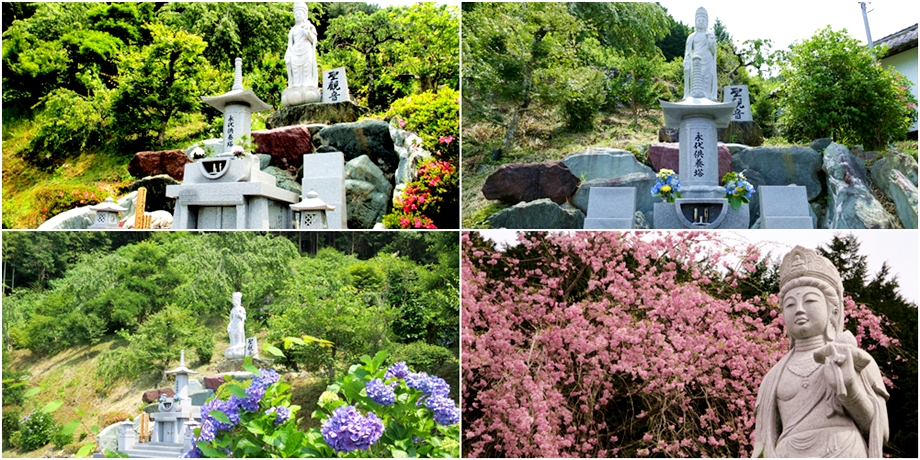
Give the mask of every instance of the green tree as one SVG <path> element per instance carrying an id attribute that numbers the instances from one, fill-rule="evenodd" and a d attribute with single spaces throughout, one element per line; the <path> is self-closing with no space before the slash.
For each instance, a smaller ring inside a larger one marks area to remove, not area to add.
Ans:
<path id="1" fill-rule="evenodd" d="M 350 15 L 337 17 L 331 20 L 326 31 L 326 41 L 320 44 L 332 62 L 342 62 L 350 55 L 360 57 L 361 71 L 356 72 L 358 78 L 349 79 L 357 84 L 354 89 L 357 95 L 366 97 L 368 106 L 377 110 L 384 108 L 393 100 L 408 93 L 388 95 L 381 91 L 380 82 L 389 58 L 388 53 L 384 52 L 390 44 L 403 41 L 403 25 L 395 20 L 397 15 L 394 9 L 382 9 L 370 14 L 359 11 Z M 349 90 L 354 88 L 350 85 Z"/>
<path id="2" fill-rule="evenodd" d="M 795 43 L 781 74 L 784 80 L 780 101 L 782 112 L 780 119 L 784 136 L 791 141 L 808 142 L 816 138 L 829 137 L 843 143 L 864 145 L 868 148 L 883 148 L 890 141 L 904 136 L 915 114 L 916 100 L 909 92 L 910 83 L 899 73 L 877 63 L 876 58 L 885 51 L 883 46 L 869 50 L 845 31 L 834 31 L 828 26 L 809 39 Z"/>
<path id="3" fill-rule="evenodd" d="M 576 38 L 585 25 L 569 12 L 566 3 L 482 3 L 464 13 L 463 42 L 463 95 L 464 113 L 471 119 L 485 120 L 503 127 L 505 131 L 501 149 L 505 150 L 510 146 L 524 114 L 536 104 L 547 99 L 561 85 L 557 77 L 567 70 L 576 69 Z"/>
<path id="4" fill-rule="evenodd" d="M 669 29 L 667 35 L 657 40 L 656 45 L 662 52 L 665 58 L 668 62 L 672 61 L 676 58 L 684 56 L 687 39 L 691 32 L 691 28 L 684 23 L 676 21 L 669 14 Z"/>
<path id="5" fill-rule="evenodd" d="M 448 5 L 436 5 L 432 3 L 417 3 L 402 11 L 395 19 L 400 24 L 406 39 L 393 43 L 394 54 L 399 57 L 397 66 L 392 73 L 398 75 L 407 74 L 412 76 L 419 84 L 418 92 L 436 91 L 439 85 L 446 85 L 454 89 L 459 89 L 459 35 L 460 17 L 456 8 Z"/>
<path id="6" fill-rule="evenodd" d="M 151 24 L 149 28 L 153 42 L 139 50 L 125 54 L 119 63 L 119 86 L 114 97 L 113 109 L 116 129 L 124 136 L 134 136 L 142 143 L 155 138 L 156 146 L 162 146 L 165 142 L 166 131 L 180 115 L 197 111 L 201 105 L 200 97 L 215 90 L 215 73 L 202 54 L 208 45 L 199 37 L 180 30 L 173 30 L 161 25 Z"/>

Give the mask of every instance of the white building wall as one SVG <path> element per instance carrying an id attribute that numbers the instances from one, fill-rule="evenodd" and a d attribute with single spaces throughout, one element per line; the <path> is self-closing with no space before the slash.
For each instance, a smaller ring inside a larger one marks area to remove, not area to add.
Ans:
<path id="1" fill-rule="evenodd" d="M 881 64 L 893 68 L 904 75 L 913 84 L 910 90 L 916 100 L 918 96 L 917 88 L 918 84 L 918 48 L 913 48 L 906 51 L 883 59 Z M 919 128 L 916 121 L 909 130 L 915 131 Z"/>

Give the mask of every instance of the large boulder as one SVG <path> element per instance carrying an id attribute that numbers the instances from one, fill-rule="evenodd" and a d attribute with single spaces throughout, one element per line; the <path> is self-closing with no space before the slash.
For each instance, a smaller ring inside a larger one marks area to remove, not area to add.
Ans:
<path id="1" fill-rule="evenodd" d="M 400 158 L 395 177 L 395 184 L 398 186 L 415 180 L 418 176 L 418 165 L 421 160 L 432 157 L 432 154 L 423 148 L 423 141 L 418 135 L 412 132 L 399 128 L 394 117 L 389 124 L 390 134 L 394 144 L 394 148 Z"/>
<path id="2" fill-rule="evenodd" d="M 739 143 L 751 146 L 759 146 L 763 144 L 763 133 L 761 127 L 755 121 L 731 121 L 728 127 L 723 129 L 718 129 L 718 141 L 724 143 Z"/>
<path id="3" fill-rule="evenodd" d="M 524 229 L 583 229 L 585 216 L 583 212 L 570 205 L 561 206 L 547 198 L 534 201 L 520 203 L 492 215 L 488 219 L 493 228 Z"/>
<path id="4" fill-rule="evenodd" d="M 288 126 L 267 130 L 253 131 L 252 136 L 258 152 L 272 156 L 269 165 L 284 169 L 295 175 L 302 162 L 302 155 L 314 152 L 310 131 L 306 126 L 300 125 Z"/>
<path id="5" fill-rule="evenodd" d="M 93 224 L 96 217 L 96 212 L 89 209 L 89 205 L 83 207 L 75 208 L 56 215 L 50 218 L 39 226 L 37 230 L 58 230 L 81 229 L 86 229 Z"/>
<path id="6" fill-rule="evenodd" d="M 833 229 L 884 229 L 897 228 L 894 219 L 882 206 L 872 193 L 868 183 L 864 164 L 843 145 L 832 143 L 824 150 L 823 169 L 827 175 L 829 201 L 824 228 Z"/>
<path id="7" fill-rule="evenodd" d="M 638 161 L 633 153 L 625 150 L 608 148 L 591 148 L 567 155 L 562 161 L 569 169 L 574 176 L 582 181 L 589 181 L 595 179 L 611 179 L 634 173 L 652 172 L 650 168 Z"/>
<path id="8" fill-rule="evenodd" d="M 133 176 L 140 179 L 145 177 L 166 174 L 179 181 L 182 181 L 184 176 L 184 166 L 188 163 L 192 162 L 183 150 L 166 150 L 164 151 L 152 151 L 138 152 L 131 161 L 128 166 L 128 172 Z"/>
<path id="9" fill-rule="evenodd" d="M 147 189 L 146 197 L 145 212 L 150 212 L 158 210 L 163 210 L 169 212 L 170 214 L 174 213 L 176 198 L 170 198 L 166 196 L 166 187 L 169 185 L 176 185 L 182 183 L 166 173 L 154 176 L 145 177 L 130 184 L 121 189 L 122 193 L 136 192 L 139 188 L 143 187 Z M 130 209 L 128 213 L 134 213 Z"/>
<path id="10" fill-rule="evenodd" d="M 680 175 L 679 164 L 679 143 L 657 143 L 649 146 L 647 155 L 654 171 L 659 171 L 663 168 L 673 170 Z M 720 179 L 727 173 L 732 171 L 732 155 L 728 147 L 723 144 L 718 144 L 718 175 Z"/>
<path id="11" fill-rule="evenodd" d="M 343 152 L 346 162 L 366 154 L 386 175 L 391 177 L 395 174 L 399 164 L 399 157 L 394 148 L 394 144 L 390 134 L 389 126 L 386 122 L 378 120 L 366 120 L 356 123 L 343 123 L 329 126 L 319 131 L 317 135 L 321 145 Z"/>
<path id="12" fill-rule="evenodd" d="M 757 170 L 746 169 L 740 172 L 753 187 L 754 187 L 755 193 L 751 198 L 749 205 L 749 213 L 750 219 L 749 224 L 749 228 L 753 228 L 754 221 L 759 220 L 761 212 L 760 207 L 760 196 L 756 194 L 760 192 L 759 187 L 763 185 L 767 185 L 761 174 Z"/>
<path id="13" fill-rule="evenodd" d="M 262 171 L 273 176 L 276 180 L 276 186 L 282 189 L 297 193 L 298 195 L 302 194 L 302 187 L 301 183 L 295 180 L 294 176 L 288 170 L 279 168 L 274 166 L 269 166 Z"/>
<path id="14" fill-rule="evenodd" d="M 173 397 L 176 394 L 172 388 L 162 388 L 160 389 L 153 389 L 145 391 L 142 396 L 142 402 L 147 404 L 152 403 L 158 402 L 160 396 L 164 395 L 169 398 Z"/>
<path id="15" fill-rule="evenodd" d="M 918 200 L 917 177 L 917 162 L 911 157 L 900 152 L 892 152 L 876 162 L 870 170 L 872 180 L 894 204 L 897 215 L 903 227 L 909 229 L 918 229 Z"/>
<path id="16" fill-rule="evenodd" d="M 741 171 L 748 169 L 755 170 L 760 173 L 764 180 L 766 185 L 788 185 L 792 184 L 805 186 L 809 201 L 813 200 L 819 196 L 823 190 L 823 184 L 819 177 L 822 166 L 821 154 L 808 147 L 793 146 L 785 148 L 769 147 L 755 147 L 743 150 L 734 155 L 732 159 L 732 170 Z"/>
<path id="17" fill-rule="evenodd" d="M 389 208 L 391 200 L 392 186 L 383 173 L 365 154 L 346 163 L 344 169 L 346 194 L 348 227 L 354 229 L 368 229 L 373 228 L 374 224 L 381 221 Z"/>
<path id="18" fill-rule="evenodd" d="M 486 179 L 481 192 L 487 199 L 500 201 L 510 204 L 522 201 L 532 201 L 547 198 L 558 204 L 564 203 L 575 191 L 578 184 L 578 178 L 571 173 L 568 167 L 562 162 L 555 160 L 542 163 L 528 164 L 506 164 L 501 166 Z"/>
<path id="19" fill-rule="evenodd" d="M 348 123 L 357 121 L 361 116 L 369 113 L 369 109 L 358 105 L 349 100 L 333 103 L 318 103 L 306 104 L 283 108 L 270 114 L 266 121 L 266 126 L 270 129 L 295 125 L 320 123 L 330 125 L 338 123 Z"/>
<path id="20" fill-rule="evenodd" d="M 654 208 L 654 203 L 661 199 L 653 196 L 650 192 L 656 181 L 656 174 L 649 172 L 638 172 L 611 179 L 595 179 L 584 182 L 580 185 L 572 200 L 572 204 L 577 208 L 586 214 L 591 187 L 636 187 L 636 208 L 637 212 L 648 213 L 652 213 Z"/>

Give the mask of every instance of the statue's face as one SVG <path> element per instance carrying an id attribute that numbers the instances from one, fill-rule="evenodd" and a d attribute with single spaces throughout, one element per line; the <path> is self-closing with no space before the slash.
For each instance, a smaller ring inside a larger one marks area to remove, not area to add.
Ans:
<path id="1" fill-rule="evenodd" d="M 707 18 L 704 16 L 700 15 L 696 17 L 696 28 L 699 30 L 706 30 L 708 24 Z"/>
<path id="2" fill-rule="evenodd" d="M 299 23 L 299 22 L 303 22 L 306 18 L 306 12 L 301 9 L 298 9 L 298 10 L 294 12 L 295 17 L 295 21 Z"/>
<path id="3" fill-rule="evenodd" d="M 828 320 L 827 302 L 822 292 L 817 288 L 809 286 L 799 286 L 788 291 L 782 301 L 783 314 L 788 334 L 795 339 L 804 339 L 822 335 L 826 328 Z"/>

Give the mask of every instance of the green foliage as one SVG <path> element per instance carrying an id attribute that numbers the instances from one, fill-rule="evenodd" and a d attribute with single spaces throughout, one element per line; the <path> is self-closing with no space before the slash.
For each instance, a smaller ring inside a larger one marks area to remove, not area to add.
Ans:
<path id="1" fill-rule="evenodd" d="M 356 262 L 352 256 L 344 256 L 330 248 L 324 248 L 313 258 L 303 258 L 293 263 L 295 274 L 286 281 L 284 290 L 275 303 L 265 307 L 271 314 L 268 321 L 269 340 L 277 341 L 284 337 L 306 334 L 333 342 L 335 347 L 305 347 L 290 351 L 285 358 L 290 365 L 296 368 L 302 367 L 309 371 L 325 371 L 330 378 L 334 378 L 336 364 L 341 361 L 352 361 L 369 350 L 375 351 L 382 349 L 388 341 L 389 326 L 394 316 L 394 310 L 387 305 L 368 304 L 364 302 L 358 291 L 349 281 L 348 268 Z"/>
<path id="2" fill-rule="evenodd" d="M 427 2 L 418 2 L 399 12 L 394 20 L 401 26 L 403 39 L 394 43 L 392 47 L 395 63 L 394 69 L 381 75 L 384 82 L 393 81 L 396 76 L 411 75 L 418 84 L 418 91 L 422 92 L 433 91 L 442 86 L 456 90 L 459 84 L 459 30 L 460 22 L 459 13 L 454 6 Z M 459 94 L 454 99 L 454 107 L 459 103 Z"/>
<path id="3" fill-rule="evenodd" d="M 603 73 L 595 69 L 588 68 L 584 69 L 576 69 L 568 73 L 568 78 L 563 78 L 565 91 L 555 97 L 561 98 L 561 108 L 567 129 L 574 131 L 587 131 L 594 127 L 594 121 L 598 112 L 598 108 L 602 105 L 605 97 L 605 77 Z"/>
<path id="4" fill-rule="evenodd" d="M 669 28 L 668 32 L 664 37 L 657 40 L 656 45 L 661 51 L 665 59 L 670 62 L 679 57 L 682 58 L 685 53 L 686 41 L 692 31 L 690 27 L 683 23 L 675 20 L 668 14 Z"/>
<path id="5" fill-rule="evenodd" d="M 441 87 L 435 92 L 428 91 L 410 96 L 394 101 L 383 117 L 389 119 L 396 118 L 401 128 L 417 133 L 423 139 L 423 148 L 445 159 L 454 160 L 459 159 L 459 141 L 446 143 L 441 140 L 448 137 L 459 140 L 460 127 L 459 118 L 459 92 L 451 88 Z"/>
<path id="6" fill-rule="evenodd" d="M 51 414 L 43 411 L 34 411 L 20 421 L 20 436 L 18 440 L 19 447 L 22 451 L 29 452 L 44 446 L 53 440 L 52 438 L 58 428 Z"/>
<path id="7" fill-rule="evenodd" d="M 418 341 L 407 344 L 398 344 L 394 345 L 390 352 L 391 357 L 390 361 L 395 362 L 405 361 L 410 367 L 418 370 L 433 373 L 437 369 L 447 364 L 459 362 L 456 357 L 450 350 L 440 346 L 429 344 L 423 341 Z"/>
<path id="8" fill-rule="evenodd" d="M 201 106 L 200 96 L 213 93 L 215 89 L 216 74 L 202 54 L 208 45 L 199 37 L 182 31 L 172 30 L 156 23 L 148 26 L 152 39 L 151 44 L 139 50 L 124 54 L 119 63 L 119 85 L 113 100 L 114 126 L 120 135 L 127 137 L 136 137 L 138 141 L 146 142 L 154 138 L 158 146 L 164 145 L 166 130 L 179 114 L 195 112 Z"/>
<path id="9" fill-rule="evenodd" d="M 60 449 L 69 444 L 73 443 L 74 439 L 74 433 L 63 430 L 63 427 L 57 426 L 51 437 L 50 441 L 55 447 Z"/>
<path id="10" fill-rule="evenodd" d="M 12 444 L 11 439 L 13 433 L 18 433 L 20 429 L 20 419 L 22 414 L 21 410 L 18 406 L 14 406 L 4 401 L 2 413 L 2 448 L 5 449 L 9 448 Z M 4 388 L 4 400 L 6 399 L 6 388 Z M 21 439 L 21 433 L 17 438 Z"/>
<path id="11" fill-rule="evenodd" d="M 656 55 L 656 41 L 665 37 L 669 32 L 671 26 L 670 17 L 664 8 L 654 3 L 607 2 L 603 3 L 585 2 L 572 2 L 567 4 L 569 11 L 585 23 L 603 46 L 611 48 L 624 55 Z"/>
<path id="12" fill-rule="evenodd" d="M 176 360 L 176 349 L 195 349 L 199 363 L 210 362 L 214 350 L 213 336 L 209 329 L 199 323 L 194 313 L 173 305 L 169 305 L 151 316 L 137 328 L 137 332 L 133 334 L 120 330 L 119 335 L 127 342 L 127 346 L 111 349 L 100 356 L 100 363 L 96 375 L 103 381 L 104 385 L 108 385 L 121 378 L 133 377 L 142 373 L 164 368 L 171 362 Z"/>
<path id="13" fill-rule="evenodd" d="M 667 90 L 665 86 L 659 79 L 665 64 L 662 56 L 656 54 L 651 57 L 645 57 L 632 55 L 616 60 L 616 68 L 606 82 L 606 105 L 608 109 L 622 105 L 630 108 L 633 115 L 634 124 L 638 125 L 640 115 L 658 104 L 659 99 L 667 98 Z"/>
<path id="14" fill-rule="evenodd" d="M 780 102 L 782 113 L 780 119 L 783 135 L 791 141 L 808 142 L 816 138 L 831 137 L 838 142 L 864 145 L 868 148 L 885 147 L 889 141 L 903 137 L 915 115 L 916 101 L 908 90 L 910 83 L 899 73 L 874 61 L 884 47 L 875 48 L 871 51 L 843 31 L 834 31 L 828 26 L 809 39 L 794 44 L 789 59 L 783 70 L 784 83 Z"/>
<path id="15" fill-rule="evenodd" d="M 34 164 L 45 167 L 56 165 L 64 159 L 75 157 L 87 149 L 98 145 L 103 139 L 108 107 L 106 92 L 102 91 L 93 98 L 84 97 L 70 90 L 61 88 L 51 92 L 42 101 L 42 108 L 36 117 L 37 132 L 30 142 L 24 157 Z"/>

